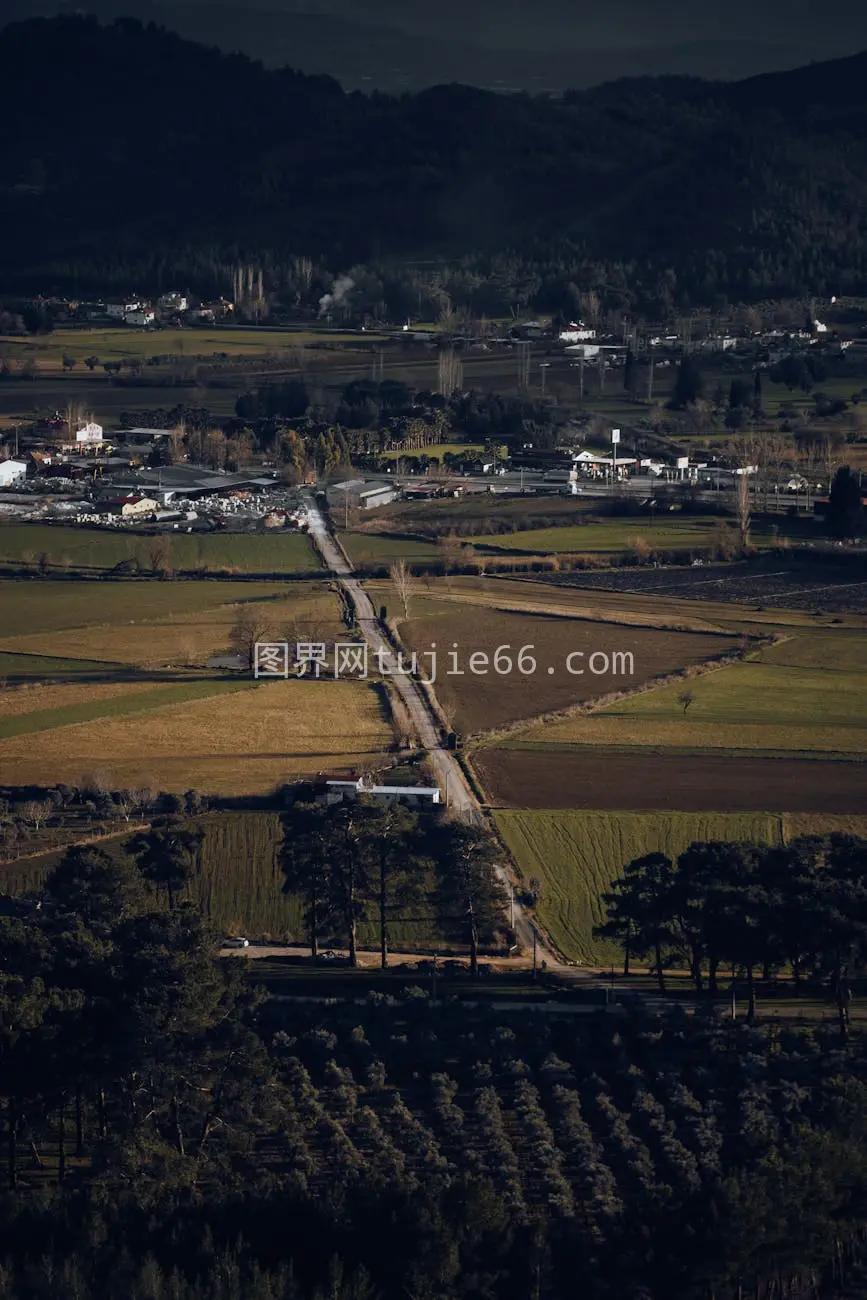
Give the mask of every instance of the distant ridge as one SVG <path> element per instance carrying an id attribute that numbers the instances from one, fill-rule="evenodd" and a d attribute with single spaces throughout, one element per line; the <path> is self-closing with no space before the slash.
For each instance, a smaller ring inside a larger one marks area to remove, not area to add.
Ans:
<path id="1" fill-rule="evenodd" d="M 275 266 L 301 252 L 339 270 L 360 262 L 423 259 L 506 259 L 553 304 L 568 282 L 604 282 L 608 299 L 628 307 L 638 294 L 663 311 L 697 298 L 853 291 L 867 282 L 867 55 L 727 84 L 683 76 L 626 78 L 560 97 L 507 96 L 453 84 L 399 97 L 347 95 L 332 77 L 274 70 L 126 18 L 111 24 L 67 16 L 9 25 L 0 32 L 0 74 L 5 110 L 0 117 L 0 270 L 8 284 L 103 284 L 108 276 L 130 283 L 166 278 L 177 265 L 185 285 L 200 274 L 212 285 L 218 266 L 249 255 Z"/>

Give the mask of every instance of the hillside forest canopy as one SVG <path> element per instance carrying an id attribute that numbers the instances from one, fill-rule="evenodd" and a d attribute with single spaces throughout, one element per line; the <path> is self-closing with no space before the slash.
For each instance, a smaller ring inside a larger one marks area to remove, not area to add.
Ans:
<path id="1" fill-rule="evenodd" d="M 0 919 L 0 1092 L 4 1129 L 0 1295 L 18 1300 L 60 1295 L 115 1300 L 241 1300 L 520 1300 L 525 1297 L 675 1297 L 863 1294 L 863 1205 L 867 1148 L 864 1034 L 827 1024 L 808 1029 L 719 1018 L 700 1006 L 654 1014 L 640 1005 L 623 1017 L 502 1015 L 438 1001 L 421 987 L 313 1006 L 303 1000 L 264 1001 L 237 961 L 216 963 L 217 937 L 183 892 L 182 867 L 193 848 L 166 825 L 118 858 L 96 845 L 72 846 L 35 895 L 3 898 Z M 817 869 L 858 887 L 851 907 L 839 888 L 833 898 L 840 918 L 863 913 L 864 842 L 831 841 Z M 748 846 L 702 845 L 706 879 L 723 887 L 734 856 L 747 861 Z M 286 821 L 287 841 L 304 830 L 311 812 L 302 804 Z M 779 871 L 810 872 L 803 850 Z"/>
<path id="2" fill-rule="evenodd" d="M 244 56 L 223 54 L 128 18 L 102 26 L 93 18 L 69 15 L 8 25 L 0 34 L 0 78 L 5 90 L 0 145 L 5 164 L 0 200 L 0 270 L 9 289 L 86 293 L 139 284 L 157 290 L 183 284 L 205 294 L 226 290 L 238 259 L 261 267 L 270 289 L 314 303 L 343 271 L 371 281 L 391 320 L 420 314 L 420 297 L 447 280 L 451 302 L 494 318 L 515 309 L 577 312 L 580 293 L 599 292 L 606 307 L 662 315 L 678 304 L 812 293 L 864 292 L 867 283 L 865 55 L 730 84 L 680 77 L 633 79 L 561 96 L 503 95 L 451 84 L 400 97 L 344 92 L 332 78 L 266 69 Z"/>

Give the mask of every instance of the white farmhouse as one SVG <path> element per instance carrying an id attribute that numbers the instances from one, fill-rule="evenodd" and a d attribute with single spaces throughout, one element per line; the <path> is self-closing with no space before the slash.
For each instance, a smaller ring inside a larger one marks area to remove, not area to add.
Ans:
<path id="1" fill-rule="evenodd" d="M 144 327 L 153 324 L 156 318 L 155 310 L 142 308 L 142 309 L 129 312 L 124 315 L 124 323 L 128 326 Z"/>
<path id="2" fill-rule="evenodd" d="M 161 295 L 157 301 L 157 305 L 162 312 L 181 313 L 187 311 L 189 305 L 189 301 L 186 295 L 176 292 L 168 292 Z"/>
<path id="3" fill-rule="evenodd" d="M 27 470 L 26 462 L 13 459 L 0 461 L 0 488 L 7 488 L 14 484 L 25 479 Z"/>
<path id="4" fill-rule="evenodd" d="M 76 431 L 75 438 L 76 444 L 89 445 L 101 444 L 104 440 L 103 433 L 103 427 L 93 421 L 89 421 L 81 428 Z"/>
<path id="5" fill-rule="evenodd" d="M 116 319 L 125 319 L 127 315 L 140 309 L 142 305 L 138 299 L 132 300 L 122 301 L 124 302 L 106 304 L 105 310 L 105 314 Z"/>

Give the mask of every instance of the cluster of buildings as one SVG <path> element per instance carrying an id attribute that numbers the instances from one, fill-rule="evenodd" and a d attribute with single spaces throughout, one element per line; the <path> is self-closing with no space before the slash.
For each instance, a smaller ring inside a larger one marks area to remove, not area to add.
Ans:
<path id="1" fill-rule="evenodd" d="M 55 322 L 64 324 L 89 323 L 106 325 L 120 324 L 136 328 L 156 327 L 160 325 L 195 324 L 211 324 L 233 319 L 235 310 L 234 303 L 222 297 L 211 301 L 198 299 L 187 293 L 173 290 L 152 299 L 133 294 L 111 299 L 84 300 L 52 297 L 48 298 L 38 297 L 30 300 L 34 305 L 47 310 Z"/>
<path id="2" fill-rule="evenodd" d="M 120 322 L 128 326 L 144 328 L 161 323 L 187 322 L 205 324 L 214 323 L 230 318 L 234 310 L 234 304 L 222 298 L 211 302 L 193 301 L 187 294 L 173 291 L 162 295 L 153 302 L 133 297 L 116 301 L 91 303 L 83 305 L 85 319 L 92 321 L 106 320 Z"/>
<path id="3" fill-rule="evenodd" d="M 7 493 L 4 505 L 30 518 L 72 517 L 80 523 L 116 524 L 175 520 L 196 521 L 195 527 L 226 527 L 307 528 L 307 518 L 296 490 L 280 484 L 275 471 L 254 470 L 236 473 L 185 464 L 148 467 L 151 454 L 174 433 L 169 429 L 133 428 L 109 433 L 92 419 L 69 428 L 57 420 L 47 432 L 24 435 L 13 457 L 0 461 L 0 489 Z"/>

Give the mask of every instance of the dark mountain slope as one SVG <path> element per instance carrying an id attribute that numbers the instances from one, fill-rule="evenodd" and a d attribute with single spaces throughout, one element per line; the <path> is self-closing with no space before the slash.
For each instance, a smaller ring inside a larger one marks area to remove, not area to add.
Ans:
<path id="1" fill-rule="evenodd" d="M 344 93 L 332 79 L 266 69 L 243 56 L 229 56 L 126 19 L 107 26 L 77 17 L 14 24 L 0 33 L 0 76 L 6 109 L 0 120 L 0 272 L 18 283 L 39 274 L 50 284 L 93 278 L 100 264 L 148 265 L 165 256 L 251 255 L 273 260 L 306 252 L 337 267 L 372 258 L 493 256 L 515 248 L 527 260 L 554 265 L 565 247 L 572 259 L 621 264 L 620 276 L 674 274 L 684 294 L 853 287 L 867 271 L 867 116 L 867 56 L 728 86 L 675 77 L 620 82 L 555 99 L 498 95 L 455 85 L 397 98 Z"/>

